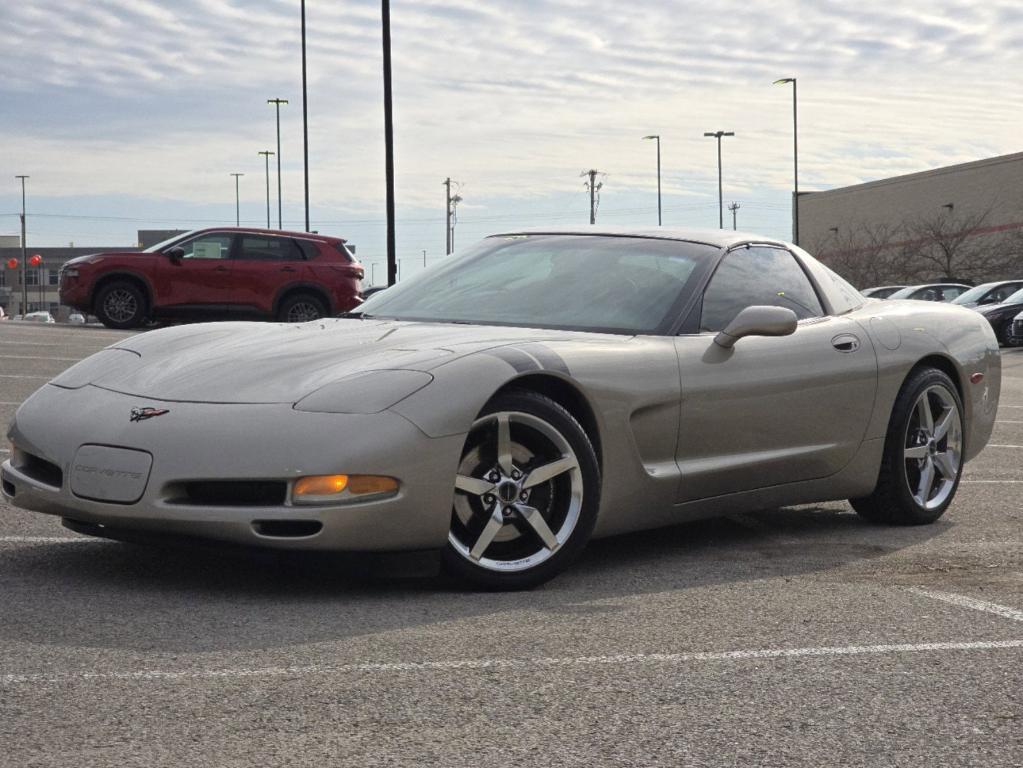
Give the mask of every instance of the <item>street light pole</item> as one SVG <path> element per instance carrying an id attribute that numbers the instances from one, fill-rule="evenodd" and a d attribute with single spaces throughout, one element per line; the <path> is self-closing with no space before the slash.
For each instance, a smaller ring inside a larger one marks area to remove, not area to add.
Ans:
<path id="1" fill-rule="evenodd" d="M 792 211 L 793 221 L 793 241 L 794 245 L 799 245 L 799 208 L 798 197 L 799 193 L 798 178 L 798 133 L 797 110 L 797 77 L 777 79 L 773 84 L 784 84 L 791 83 L 793 88 L 793 151 L 794 185 L 793 207 Z"/>
<path id="2" fill-rule="evenodd" d="M 395 223 L 393 125 L 390 13 L 389 0 L 381 0 L 384 98 L 385 149 L 386 203 L 387 233 L 387 261 L 388 285 L 393 285 L 398 279 L 398 268 L 396 256 Z"/>
<path id="3" fill-rule="evenodd" d="M 302 101 L 303 123 L 303 150 L 304 172 L 304 196 L 305 218 L 305 231 L 310 231 L 309 192 L 308 130 L 307 95 L 306 54 L 306 29 L 305 0 L 301 0 L 301 48 L 302 70 Z"/>
<path id="4" fill-rule="evenodd" d="M 658 226 L 662 226 L 662 211 L 661 188 L 661 156 L 660 135 L 649 135 L 642 138 L 645 140 L 656 140 L 657 166 L 657 189 L 658 211 Z"/>
<path id="5" fill-rule="evenodd" d="M 733 132 L 719 131 L 713 132 L 705 132 L 704 137 L 715 137 L 717 141 L 718 175 L 719 201 L 719 228 L 724 229 L 723 209 L 724 211 L 723 200 L 722 169 L 722 158 L 721 141 L 722 137 L 730 137 L 736 134 Z"/>
<path id="6" fill-rule="evenodd" d="M 282 203 L 281 192 L 282 188 L 281 171 L 280 134 L 280 105 L 290 103 L 285 99 L 275 98 L 266 100 L 268 104 L 274 104 L 276 108 L 277 155 L 277 172 L 278 194 L 278 229 L 282 230 Z"/>
<path id="7" fill-rule="evenodd" d="M 270 216 L 270 193 L 269 170 L 269 157 L 275 154 L 273 151 L 264 150 L 257 153 L 265 157 L 266 173 L 266 203 L 267 229 L 271 229 Z"/>
<path id="8" fill-rule="evenodd" d="M 240 208 L 239 185 L 239 178 L 246 174 L 242 173 L 231 173 L 230 175 L 235 178 L 236 194 L 236 227 L 240 226 Z"/>
<path id="9" fill-rule="evenodd" d="M 25 185 L 26 179 L 31 177 L 24 175 L 18 175 L 14 177 L 21 180 L 22 196 L 21 229 L 21 249 L 22 253 L 21 266 L 21 280 L 22 290 L 21 313 L 23 317 L 27 312 L 28 301 L 27 282 L 27 256 L 26 233 L 26 208 Z"/>

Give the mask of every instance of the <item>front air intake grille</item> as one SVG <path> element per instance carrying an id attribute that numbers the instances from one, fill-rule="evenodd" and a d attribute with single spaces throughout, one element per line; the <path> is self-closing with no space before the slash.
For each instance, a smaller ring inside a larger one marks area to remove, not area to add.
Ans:
<path id="1" fill-rule="evenodd" d="M 58 489 L 62 486 L 63 474 L 59 466 L 15 447 L 12 463 L 15 468 L 25 475 L 38 482 Z"/>
<path id="2" fill-rule="evenodd" d="M 176 487 L 180 492 L 174 494 L 170 503 L 200 506 L 243 507 L 256 507 L 283 506 L 287 492 L 287 483 L 282 481 L 243 481 L 194 481 L 181 483 Z"/>

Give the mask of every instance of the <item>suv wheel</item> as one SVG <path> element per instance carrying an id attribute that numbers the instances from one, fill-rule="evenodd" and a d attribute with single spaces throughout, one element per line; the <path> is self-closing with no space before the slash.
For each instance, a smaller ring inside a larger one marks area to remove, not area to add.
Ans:
<path id="1" fill-rule="evenodd" d="M 98 293 L 95 302 L 95 314 L 106 327 L 117 329 L 129 329 L 138 327 L 144 322 L 146 314 L 146 296 L 136 284 L 126 281 L 114 281 L 103 286 Z"/>
<path id="2" fill-rule="evenodd" d="M 305 322 L 319 319 L 327 315 L 327 309 L 322 300 L 314 295 L 305 293 L 289 295 L 281 304 L 278 313 L 278 321 L 283 322 L 294 323 Z"/>

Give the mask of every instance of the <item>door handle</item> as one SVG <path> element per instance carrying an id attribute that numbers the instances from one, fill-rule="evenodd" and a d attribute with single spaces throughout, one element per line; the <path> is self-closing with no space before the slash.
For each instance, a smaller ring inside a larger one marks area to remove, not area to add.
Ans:
<path id="1" fill-rule="evenodd" d="M 856 351 L 860 347 L 860 342 L 857 336 L 850 334 L 842 334 L 833 338 L 831 342 L 833 347 L 840 352 L 849 353 Z"/>
<path id="2" fill-rule="evenodd" d="M 293 272 L 297 271 L 292 267 L 288 266 L 284 267 L 283 267 L 279 270 L 282 272 Z"/>
<path id="3" fill-rule="evenodd" d="M 226 272 L 229 271 L 229 268 L 223 265 L 215 267 L 214 271 L 222 272 Z"/>

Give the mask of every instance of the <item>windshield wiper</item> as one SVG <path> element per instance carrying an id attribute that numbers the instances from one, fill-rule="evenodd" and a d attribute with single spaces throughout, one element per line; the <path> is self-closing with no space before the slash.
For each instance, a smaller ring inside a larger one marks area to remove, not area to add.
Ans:
<path id="1" fill-rule="evenodd" d="M 356 319 L 372 319 L 375 317 L 374 315 L 356 311 L 351 312 L 345 312 L 335 316 L 339 318 Z"/>

